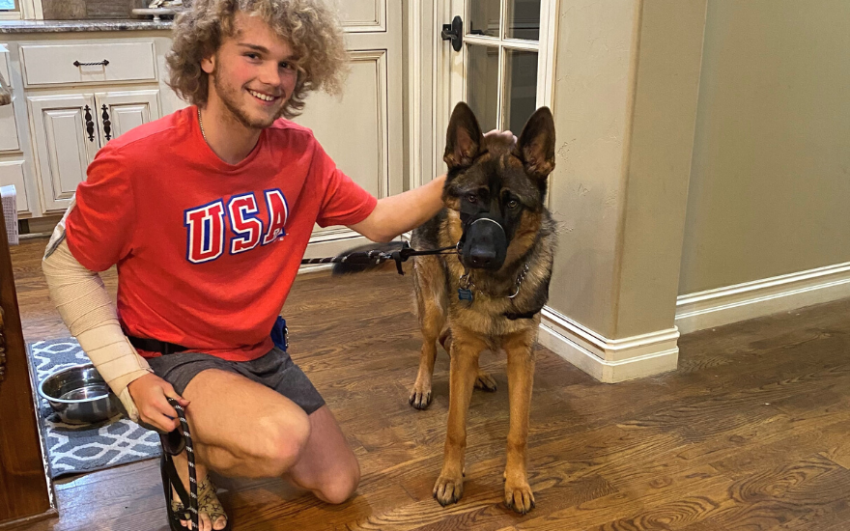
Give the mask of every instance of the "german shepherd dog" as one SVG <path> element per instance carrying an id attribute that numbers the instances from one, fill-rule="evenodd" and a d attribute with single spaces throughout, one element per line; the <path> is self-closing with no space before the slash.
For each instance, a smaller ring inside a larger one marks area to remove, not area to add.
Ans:
<path id="1" fill-rule="evenodd" d="M 540 311 L 547 302 L 555 244 L 554 222 L 544 204 L 548 176 L 554 168 L 555 129 L 551 111 L 545 107 L 536 111 L 527 122 L 515 146 L 499 138 L 485 139 L 472 110 L 464 103 L 457 104 L 448 127 L 444 158 L 449 170 L 443 196 L 446 209 L 414 231 L 411 244 L 416 250 L 458 245 L 458 256 L 445 255 L 417 257 L 414 264 L 414 282 L 423 341 L 419 370 L 409 402 L 420 410 L 429 404 L 438 337 L 450 355 L 450 401 L 443 467 L 432 494 L 443 506 L 456 502 L 462 497 L 467 414 L 473 386 L 494 390 L 495 381 L 478 370 L 479 355 L 483 350 L 506 351 L 510 412 L 505 479 L 505 498 L 507 506 L 524 515 L 534 507 L 534 497 L 527 480 L 526 461 L 528 427 L 534 368 L 534 352 Z"/>
<path id="2" fill-rule="evenodd" d="M 506 352 L 510 410 L 506 471 L 504 472 L 506 505 L 523 515 L 534 507 L 534 497 L 527 480 L 526 460 L 529 414 L 535 361 L 533 350 L 543 306 L 547 302 L 555 243 L 554 223 L 544 204 L 548 176 L 554 167 L 555 130 L 551 110 L 543 106 L 530 117 L 515 145 L 501 137 L 485 138 L 475 116 L 465 103 L 456 105 L 448 127 L 444 158 L 449 170 L 443 193 L 444 210 L 414 231 L 411 243 L 414 249 L 433 249 L 456 246 L 458 255 L 416 256 L 413 269 L 418 312 L 423 338 L 418 374 L 409 401 L 416 409 L 425 409 L 431 401 L 432 378 L 439 339 L 450 356 L 450 401 L 443 467 L 432 494 L 444 507 L 462 498 L 467 415 L 473 386 L 495 391 L 495 381 L 478 369 L 479 354 L 485 350 Z"/>

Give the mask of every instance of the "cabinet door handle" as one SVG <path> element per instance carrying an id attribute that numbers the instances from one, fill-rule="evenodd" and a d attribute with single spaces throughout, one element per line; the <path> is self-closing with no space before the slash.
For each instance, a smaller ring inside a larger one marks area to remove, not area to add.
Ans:
<path id="1" fill-rule="evenodd" d="M 84 66 L 107 66 L 109 63 L 109 61 L 105 59 L 99 62 L 80 62 L 75 60 L 73 64 L 73 65 L 77 67 Z"/>
<path id="2" fill-rule="evenodd" d="M 111 123 L 109 114 L 107 106 L 104 104 L 102 107 L 103 112 L 101 117 L 102 117 L 103 124 L 105 137 L 108 142 L 111 138 Z"/>
<path id="3" fill-rule="evenodd" d="M 85 112 L 85 119 L 86 129 L 88 133 L 90 142 L 94 142 L 94 131 L 95 125 L 92 119 L 91 109 L 87 104 L 84 108 Z"/>

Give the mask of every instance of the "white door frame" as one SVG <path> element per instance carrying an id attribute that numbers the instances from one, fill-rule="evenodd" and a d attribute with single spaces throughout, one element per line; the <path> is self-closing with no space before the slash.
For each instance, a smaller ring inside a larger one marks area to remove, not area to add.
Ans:
<path id="1" fill-rule="evenodd" d="M 407 164 L 410 188 L 418 187 L 446 171 L 443 155 L 446 131 L 452 109 L 465 95 L 463 64 L 466 47 L 456 53 L 449 42 L 440 38 L 441 25 L 450 23 L 455 15 L 462 15 L 466 25 L 465 8 L 466 0 L 422 0 L 405 4 L 405 15 L 408 25 L 406 62 L 407 66 L 406 89 L 408 102 L 407 109 L 408 157 Z M 541 27 L 539 44 L 533 48 L 538 51 L 538 81 L 537 106 L 552 106 L 554 81 L 559 0 L 541 0 Z"/>
<path id="2" fill-rule="evenodd" d="M 450 72 L 448 83 L 448 98 L 444 107 L 437 107 L 438 114 L 445 117 L 444 132 L 451 111 L 457 103 L 466 99 L 466 77 L 464 68 L 467 54 L 466 43 L 493 46 L 500 42 L 512 49 L 534 51 L 538 53 L 537 107 L 549 106 L 551 110 L 554 81 L 556 42 L 559 0 L 541 0 L 540 29 L 540 37 L 537 43 L 520 39 L 505 39 L 474 35 L 463 35 L 464 45 L 460 52 L 455 52 L 447 42 L 442 48 L 444 64 L 443 70 Z M 464 32 L 467 32 L 468 17 L 466 8 L 468 0 L 443 0 L 449 5 L 449 13 L 444 20 L 449 21 L 456 16 L 460 16 L 464 22 Z M 500 18 L 503 22 L 506 18 L 506 7 L 508 0 L 501 0 L 501 11 Z M 505 54 L 500 53 L 500 72 L 504 71 Z M 501 102 L 502 83 L 500 78 L 497 101 Z M 501 118 L 502 109 L 498 109 Z M 520 130 L 513 133 L 519 134 Z"/>

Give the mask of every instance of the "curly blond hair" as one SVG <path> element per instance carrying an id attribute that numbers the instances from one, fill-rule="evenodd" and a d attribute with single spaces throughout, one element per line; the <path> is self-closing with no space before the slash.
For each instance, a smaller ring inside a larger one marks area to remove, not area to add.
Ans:
<path id="1" fill-rule="evenodd" d="M 234 19 L 237 11 L 261 18 L 282 38 L 289 44 L 298 59 L 298 79 L 293 93 L 281 112 L 282 117 L 291 118 L 299 115 L 305 104 L 304 100 L 310 91 L 322 89 L 330 94 L 341 94 L 345 78 L 348 58 L 338 17 L 320 0 L 194 0 L 189 8 L 178 17 L 174 24 L 172 49 L 167 58 L 170 74 L 169 86 L 184 100 L 202 107 L 206 104 L 208 96 L 208 74 L 201 69 L 202 59 L 215 54 L 225 37 L 235 35 Z"/>

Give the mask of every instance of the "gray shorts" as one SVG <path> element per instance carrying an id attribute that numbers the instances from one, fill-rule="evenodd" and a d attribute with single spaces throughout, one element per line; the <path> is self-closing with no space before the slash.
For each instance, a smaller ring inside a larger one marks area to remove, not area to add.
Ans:
<path id="1" fill-rule="evenodd" d="M 190 381 L 199 373 L 208 369 L 217 369 L 238 374 L 278 392 L 302 408 L 308 415 L 322 407 L 325 403 L 321 395 L 301 369 L 292 360 L 288 353 L 275 346 L 269 353 L 255 360 L 244 362 L 231 362 L 208 354 L 191 352 L 175 353 L 147 359 L 155 374 L 170 383 L 178 394 L 182 395 Z"/>

